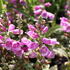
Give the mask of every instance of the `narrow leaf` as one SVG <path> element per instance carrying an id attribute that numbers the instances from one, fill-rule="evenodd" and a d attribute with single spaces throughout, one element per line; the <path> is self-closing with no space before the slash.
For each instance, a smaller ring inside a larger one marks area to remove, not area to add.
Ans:
<path id="1" fill-rule="evenodd" d="M 0 0 L 0 15 L 2 13 L 3 7 L 3 0 Z"/>
<path id="2" fill-rule="evenodd" d="M 56 29 L 60 28 L 60 26 L 58 25 L 54 25 L 56 26 L 51 27 L 46 34 L 46 37 L 48 37 L 53 33 L 54 33 Z"/>

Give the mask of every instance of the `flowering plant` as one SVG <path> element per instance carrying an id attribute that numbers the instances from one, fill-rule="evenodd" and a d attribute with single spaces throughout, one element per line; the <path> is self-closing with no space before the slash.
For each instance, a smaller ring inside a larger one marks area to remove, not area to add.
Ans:
<path id="1" fill-rule="evenodd" d="M 62 17 L 60 19 L 60 23 L 58 24 L 56 24 L 56 11 L 55 13 L 51 13 L 50 11 L 45 8 L 47 8 L 51 7 L 53 3 L 49 2 L 47 2 L 44 0 L 38 0 L 38 3 L 37 0 L 30 0 L 32 1 L 24 0 L 8 0 L 5 2 L 4 2 L 1 0 L 1 8 L 0 23 L 0 46 L 1 64 L 5 66 L 1 67 L 5 70 L 11 69 L 10 68 L 10 66 L 8 67 L 9 64 L 12 64 L 12 70 L 44 70 L 48 69 L 49 70 L 53 65 L 57 65 L 59 68 L 59 64 L 61 67 L 62 61 L 63 63 L 63 64 L 67 61 L 70 56 L 69 57 L 69 50 L 66 48 L 65 47 L 63 42 L 65 38 L 66 37 L 69 43 L 68 37 L 69 39 L 70 37 L 70 23 L 68 18 Z M 5 3 L 5 7 L 4 8 L 2 7 L 3 3 Z M 52 64 L 53 60 L 55 60 L 54 62 L 56 63 Z M 63 59 L 60 61 L 60 60 L 61 58 Z M 65 60 L 64 62 L 63 60 L 64 58 Z M 62 37 L 63 35 L 64 37 L 64 38 Z M 68 52 L 64 52 L 67 51 L 68 51 Z M 62 39 L 59 39 L 60 38 Z M 56 59 L 57 58 L 59 59 Z"/>

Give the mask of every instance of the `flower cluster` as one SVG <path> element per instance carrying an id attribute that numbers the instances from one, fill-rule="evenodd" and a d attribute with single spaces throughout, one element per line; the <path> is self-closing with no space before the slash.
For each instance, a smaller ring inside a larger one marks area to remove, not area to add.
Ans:
<path id="1" fill-rule="evenodd" d="M 24 61 L 22 65 L 20 66 L 21 70 L 23 65 L 29 64 L 30 63 L 30 59 L 37 59 L 37 62 L 39 62 L 39 64 L 44 63 L 45 65 L 46 59 L 49 61 L 48 59 L 54 59 L 57 54 L 55 49 L 58 47 L 61 46 L 61 42 L 58 42 L 61 40 L 57 38 L 60 38 L 59 36 L 57 37 L 57 34 L 60 34 L 56 32 L 58 32 L 67 33 L 65 34 L 70 33 L 70 23 L 69 19 L 65 17 L 61 17 L 60 20 L 60 24 L 58 25 L 55 20 L 57 20 L 56 15 L 57 17 L 57 13 L 53 12 L 56 14 L 51 13 L 48 9 L 46 11 L 46 8 L 50 7 L 54 3 L 47 2 L 46 4 L 46 0 L 39 0 L 37 5 L 34 4 L 30 5 L 32 1 L 32 3 L 33 3 L 38 0 L 33 0 L 8 0 L 8 4 L 9 3 L 12 5 L 7 5 L 8 8 L 11 8 L 11 10 L 6 10 L 8 11 L 4 14 L 5 16 L 2 15 L 0 19 L 0 49 L 2 52 L 6 52 L 10 51 L 16 63 L 16 60 L 21 60 Z M 22 62 L 20 61 L 18 61 L 18 63 L 14 65 L 18 65 L 18 64 Z M 68 11 L 67 12 L 70 16 L 70 11 Z M 7 52 L 5 55 L 8 54 Z M 12 8 L 10 7 L 13 6 Z M 56 36 L 54 36 L 55 34 Z M 17 67 L 19 66 L 15 66 Z M 43 67 L 45 67 L 44 65 Z M 38 70 L 40 70 L 39 68 Z M 56 48 L 55 47 L 56 45 Z M 25 68 L 23 69 L 24 70 Z"/>
<path id="2" fill-rule="evenodd" d="M 42 56 L 48 58 L 54 58 L 55 55 L 53 51 L 52 50 L 48 50 L 50 49 L 45 45 L 54 45 L 59 44 L 59 41 L 58 43 L 56 39 L 46 38 L 42 36 L 47 33 L 48 29 L 49 29 L 48 26 L 47 26 L 43 24 L 41 24 L 37 22 L 37 23 L 34 24 L 36 25 L 28 24 L 28 31 L 24 33 L 29 36 L 26 37 L 26 36 L 21 37 L 21 39 L 17 41 L 13 39 L 10 38 L 9 34 L 12 33 L 14 35 L 23 35 L 23 30 L 16 28 L 14 24 L 10 24 L 7 26 L 9 27 L 4 29 L 4 27 L 1 23 L 2 30 L 3 28 L 6 32 L 7 33 L 7 37 L 5 37 L 1 35 L 0 36 L 0 45 L 8 50 L 13 52 L 16 56 L 18 56 L 22 58 L 22 56 L 26 56 L 26 54 L 27 52 L 30 59 L 30 57 L 33 58 L 37 58 L 37 56 L 41 56 L 42 58 Z M 0 31 L 2 32 L 4 31 Z"/>
<path id="3" fill-rule="evenodd" d="M 61 30 L 66 32 L 70 32 L 70 24 L 68 18 L 63 17 L 59 19 L 61 20 L 60 24 L 61 28 L 62 26 Z"/>
<path id="4" fill-rule="evenodd" d="M 38 5 L 34 7 L 34 14 L 36 17 L 37 18 L 41 17 L 47 19 L 47 18 L 53 20 L 55 16 L 55 15 L 49 12 L 44 9 L 46 7 L 48 7 L 52 5 L 50 2 L 48 2 L 43 5 Z"/>

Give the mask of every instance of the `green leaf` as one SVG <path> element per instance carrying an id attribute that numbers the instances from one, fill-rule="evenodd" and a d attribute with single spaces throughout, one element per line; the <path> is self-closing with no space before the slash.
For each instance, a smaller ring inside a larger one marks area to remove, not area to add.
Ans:
<path id="1" fill-rule="evenodd" d="M 0 0 L 0 15 L 2 13 L 3 7 L 3 0 Z"/>
<path id="2" fill-rule="evenodd" d="M 60 28 L 60 25 L 56 25 L 52 27 L 51 27 L 46 34 L 46 37 L 48 37 L 53 33 L 57 30 L 56 29 Z"/>
<path id="3" fill-rule="evenodd" d="M 25 12 L 24 13 L 24 9 L 19 8 L 15 8 L 22 13 L 31 20 L 34 21 L 34 17 L 31 16 Z"/>
<path id="4" fill-rule="evenodd" d="M 8 3 L 4 0 L 0 0 L 0 14 L 2 14 L 6 12 L 7 10 L 7 8 L 3 6 L 7 4 Z"/>

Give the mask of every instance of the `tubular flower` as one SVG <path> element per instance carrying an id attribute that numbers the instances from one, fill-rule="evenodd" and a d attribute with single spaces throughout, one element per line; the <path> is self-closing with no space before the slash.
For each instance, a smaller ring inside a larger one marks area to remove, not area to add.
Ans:
<path id="1" fill-rule="evenodd" d="M 33 39 L 35 39 L 39 37 L 39 35 L 35 32 L 33 31 L 29 31 L 25 33 L 27 34 L 27 35 Z"/>
<path id="2" fill-rule="evenodd" d="M 36 29 L 33 25 L 29 24 L 28 25 L 28 29 L 32 31 L 36 31 Z"/>
<path id="3" fill-rule="evenodd" d="M 48 55 L 50 51 L 46 46 L 42 46 L 39 51 L 40 51 L 41 55 L 43 56 L 47 56 Z"/>
<path id="4" fill-rule="evenodd" d="M 48 7 L 52 5 L 50 2 L 48 2 L 43 5 L 46 7 Z"/>
<path id="5" fill-rule="evenodd" d="M 34 42 L 31 42 L 28 46 L 29 49 L 34 50 L 39 47 L 38 43 Z"/>
<path id="6" fill-rule="evenodd" d="M 67 18 L 63 17 L 59 19 L 61 20 L 60 24 L 61 28 L 62 26 L 61 30 L 66 32 L 70 32 L 70 25 Z"/>
<path id="7" fill-rule="evenodd" d="M 53 45 L 59 44 L 59 41 L 58 43 L 56 39 L 53 39 L 43 38 L 42 41 L 44 44 Z"/>

